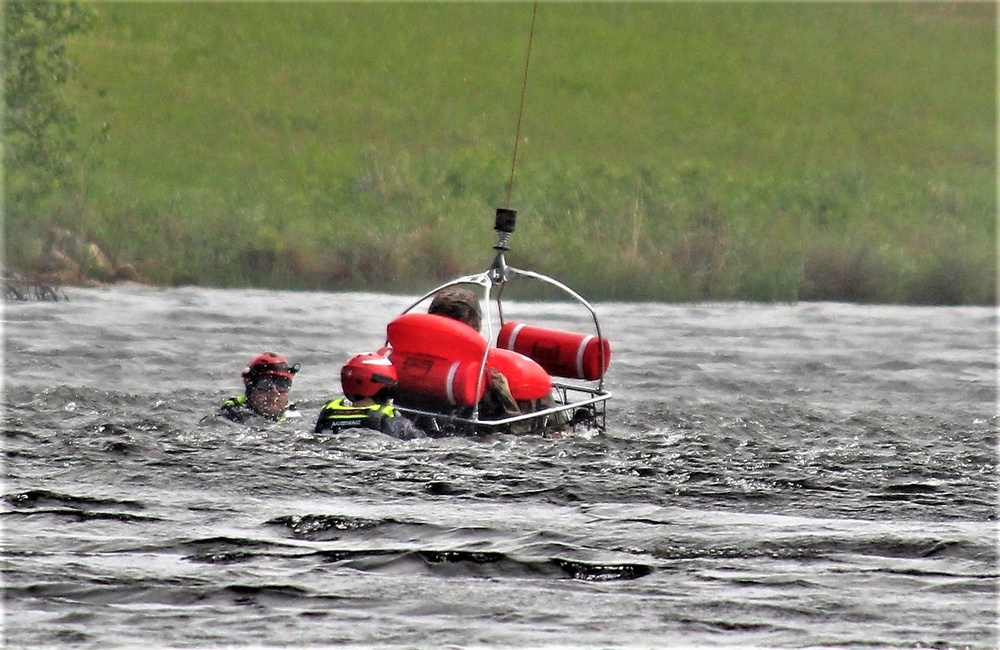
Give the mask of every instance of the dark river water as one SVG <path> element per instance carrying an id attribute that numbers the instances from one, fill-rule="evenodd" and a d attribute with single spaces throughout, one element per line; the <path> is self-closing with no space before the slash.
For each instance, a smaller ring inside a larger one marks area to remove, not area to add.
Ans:
<path id="1" fill-rule="evenodd" d="M 368 431 L 326 437 L 311 433 L 320 406 L 339 392 L 339 368 L 351 355 L 379 347 L 388 321 L 412 301 L 410 296 L 127 287 L 69 290 L 69 301 L 3 304 L 3 639 L 5 647 L 520 647 L 995 648 L 998 644 L 997 313 L 991 308 L 889 307 L 815 303 L 791 305 L 597 303 L 604 331 L 612 343 L 607 430 L 555 438 L 505 436 L 400 441 Z M 203 417 L 241 390 L 239 374 L 252 355 L 272 349 L 303 365 L 292 393 L 304 417 L 254 428 Z M 514 303 L 506 310 L 519 320 L 559 327 L 565 304 Z"/>

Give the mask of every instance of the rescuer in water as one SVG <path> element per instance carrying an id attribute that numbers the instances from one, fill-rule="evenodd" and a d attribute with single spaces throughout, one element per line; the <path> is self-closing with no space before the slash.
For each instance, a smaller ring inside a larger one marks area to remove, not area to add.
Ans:
<path id="1" fill-rule="evenodd" d="M 241 375 L 246 389 L 244 395 L 228 398 L 220 408 L 220 414 L 235 422 L 243 423 L 258 417 L 278 421 L 301 417 L 294 403 L 289 401 L 289 395 L 292 385 L 293 376 L 299 371 L 300 367 L 298 363 L 290 365 L 285 358 L 272 352 L 265 352 L 252 359 Z"/>
<path id="2" fill-rule="evenodd" d="M 355 356 L 346 363 L 341 372 L 341 382 L 344 396 L 330 401 L 321 409 L 315 428 L 315 433 L 330 433 L 352 428 L 368 428 L 404 440 L 427 437 L 425 433 L 414 425 L 410 420 L 398 413 L 391 402 L 397 382 L 397 375 L 390 359 L 372 352 Z"/>

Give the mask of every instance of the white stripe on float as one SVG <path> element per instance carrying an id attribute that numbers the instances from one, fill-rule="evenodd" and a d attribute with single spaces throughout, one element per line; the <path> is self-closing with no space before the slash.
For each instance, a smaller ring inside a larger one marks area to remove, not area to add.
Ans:
<path id="1" fill-rule="evenodd" d="M 594 335 L 588 335 L 583 339 L 578 348 L 576 356 L 576 367 L 579 378 L 585 378 L 584 367 L 584 359 L 586 348 L 589 342 L 595 338 Z"/>
<path id="2" fill-rule="evenodd" d="M 507 347 L 507 349 L 514 350 L 516 345 L 516 340 L 519 333 L 525 324 L 519 322 L 513 329 L 510 335 Z"/>
<path id="3" fill-rule="evenodd" d="M 462 361 L 455 361 L 450 368 L 446 380 L 446 392 L 449 403 L 453 405 L 457 405 L 454 393 L 454 383 L 458 368 Z"/>

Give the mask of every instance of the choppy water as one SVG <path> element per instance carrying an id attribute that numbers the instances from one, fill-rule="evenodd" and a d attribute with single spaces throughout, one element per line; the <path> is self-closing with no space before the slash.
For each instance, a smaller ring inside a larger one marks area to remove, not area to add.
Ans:
<path id="1" fill-rule="evenodd" d="M 553 440 L 531 437 L 397 441 L 373 433 L 320 438 L 310 431 L 321 403 L 337 392 L 339 367 L 351 354 L 378 347 L 386 322 L 410 302 L 399 296 L 123 287 L 69 291 L 70 302 L 5 304 L 3 543 L 4 643 L 10 647 L 191 647 L 304 645 L 446 647 L 994 647 L 998 646 L 996 312 L 986 308 L 871 307 L 835 304 L 757 305 L 597 304 L 605 332 L 613 343 L 608 431 Z M 239 372 L 252 354 L 271 348 L 304 365 L 293 391 L 305 418 L 259 429 L 198 421 L 239 388 Z M 559 325 L 560 304 L 518 305 L 535 324 Z"/>

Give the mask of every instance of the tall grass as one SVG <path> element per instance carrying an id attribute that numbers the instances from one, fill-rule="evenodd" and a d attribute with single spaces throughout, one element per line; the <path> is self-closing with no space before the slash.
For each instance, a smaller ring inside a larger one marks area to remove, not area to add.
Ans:
<path id="1" fill-rule="evenodd" d="M 996 290 L 996 12 L 991 4 L 914 3 L 560 4 L 539 6 L 511 206 L 521 213 L 508 261 L 562 278 L 589 297 L 646 300 L 775 300 L 824 299 L 880 302 L 993 303 Z M 71 45 L 80 65 L 76 92 L 85 133 L 108 133 L 79 164 L 83 191 L 35 214 L 7 214 L 8 260 L 27 264 L 50 225 L 80 230 L 155 283 L 412 290 L 438 279 L 483 268 L 490 260 L 492 212 L 505 201 L 531 9 L 528 4 L 110 3 L 97 5 L 98 26 Z"/>

